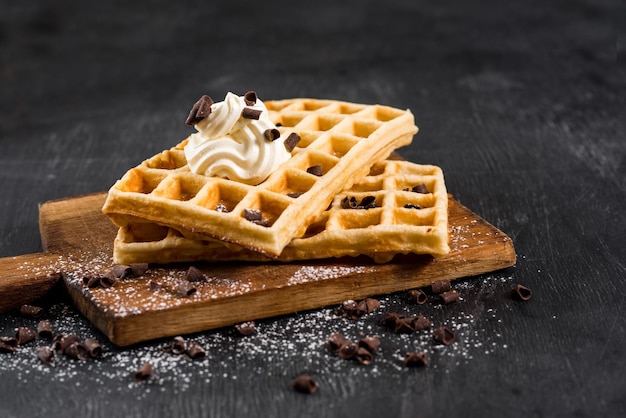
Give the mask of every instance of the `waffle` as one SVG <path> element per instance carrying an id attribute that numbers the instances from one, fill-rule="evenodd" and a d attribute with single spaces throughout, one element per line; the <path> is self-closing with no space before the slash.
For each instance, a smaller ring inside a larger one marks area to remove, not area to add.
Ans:
<path id="1" fill-rule="evenodd" d="M 195 174 L 190 171 L 183 150 L 188 139 L 129 170 L 109 191 L 103 211 L 118 226 L 123 227 L 138 221 L 154 223 L 231 243 L 273 257 L 280 255 L 284 247 L 295 237 L 301 236 L 328 206 L 336 194 L 359 178 L 363 177 L 374 163 L 385 159 L 395 148 L 409 144 L 417 131 L 412 112 L 379 105 L 366 105 L 328 100 L 304 99 L 265 102 L 270 118 L 279 128 L 281 135 L 298 134 L 302 139 L 292 151 L 292 158 L 278 167 L 262 184 L 251 186 L 226 179 Z M 252 210 L 261 212 L 264 226 L 246 219 L 245 213 Z M 322 175 L 311 174 L 306 169 L 319 166 Z"/>
<path id="2" fill-rule="evenodd" d="M 351 188 L 342 190 L 334 199 L 331 205 L 308 229 L 303 237 L 292 240 L 278 257 L 279 261 L 289 261 L 349 256 L 368 255 L 378 262 L 387 262 L 397 253 L 425 253 L 437 256 L 448 253 L 448 197 L 441 168 L 430 165 L 420 165 L 405 161 L 387 160 L 373 165 L 368 175 L 355 182 Z M 159 263 L 205 261 L 268 261 L 267 256 L 213 240 L 207 240 L 188 231 L 181 231 L 151 223 L 138 222 L 120 228 L 114 246 L 114 262 L 122 264 L 140 262 Z M 424 184 L 427 190 L 414 191 L 415 187 Z M 358 206 L 365 199 L 366 205 Z"/>

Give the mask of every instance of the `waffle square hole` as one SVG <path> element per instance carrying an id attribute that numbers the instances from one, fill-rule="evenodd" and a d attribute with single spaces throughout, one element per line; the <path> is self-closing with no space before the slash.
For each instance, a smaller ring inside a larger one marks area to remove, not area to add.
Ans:
<path id="1" fill-rule="evenodd" d="M 306 115 L 304 114 L 296 114 L 286 113 L 288 114 L 283 114 L 273 118 L 272 122 L 279 127 L 294 127 L 300 123 Z"/>
<path id="2" fill-rule="evenodd" d="M 401 110 L 383 106 L 376 106 L 373 108 L 374 112 L 372 116 L 378 120 L 384 122 L 390 121 L 406 113 L 406 112 Z"/>
<path id="3" fill-rule="evenodd" d="M 326 214 L 323 214 L 320 218 L 309 226 L 305 232 L 302 238 L 309 238 L 314 236 L 322 232 L 326 229 L 326 225 L 328 218 Z"/>
<path id="4" fill-rule="evenodd" d="M 351 189 L 356 192 L 360 192 L 377 191 L 383 190 L 383 179 L 379 177 L 366 177 L 361 180 L 354 183 Z"/>
<path id="5" fill-rule="evenodd" d="M 311 176 L 304 172 L 299 170 L 288 170 L 285 175 L 275 179 L 271 179 L 272 183 L 267 185 L 267 190 L 268 190 L 294 198 L 308 191 L 315 183 L 315 179 L 311 178 Z"/>
<path id="6" fill-rule="evenodd" d="M 126 192 L 148 194 L 152 193 L 166 176 L 166 173 L 161 173 L 153 171 L 145 171 L 138 168 L 135 168 L 128 171 L 127 175 L 124 176 L 118 187 L 119 191 Z"/>
<path id="7" fill-rule="evenodd" d="M 306 119 L 302 121 L 302 124 L 297 128 L 301 129 L 306 130 L 329 131 L 344 119 L 339 115 L 318 115 L 320 116 L 311 117 Z"/>
<path id="8" fill-rule="evenodd" d="M 357 141 L 355 139 L 342 137 L 333 136 L 320 145 L 318 149 L 324 152 L 332 155 L 338 158 L 340 158 L 349 152 L 354 146 Z"/>
<path id="9" fill-rule="evenodd" d="M 159 169 L 172 170 L 180 168 L 188 164 L 183 151 L 174 151 L 166 150 L 158 155 L 146 161 L 146 166 L 150 168 Z"/>
<path id="10" fill-rule="evenodd" d="M 309 173 L 309 175 L 322 176 L 329 172 L 334 167 L 338 161 L 337 157 L 321 152 L 312 152 L 293 163 L 295 167 L 305 172 Z"/>
<path id="11" fill-rule="evenodd" d="M 242 208 L 240 215 L 250 221 L 264 227 L 271 227 L 289 205 L 290 199 L 274 193 L 268 192 L 260 192 L 257 199 L 250 207 Z M 250 212 L 259 214 L 260 218 L 258 221 L 254 219 L 254 216 L 249 216 Z"/>
<path id="12" fill-rule="evenodd" d="M 373 226 L 379 225 L 381 222 L 382 209 L 371 209 L 369 210 L 351 210 L 338 213 L 336 221 L 342 225 L 343 229 L 349 230 L 352 229 L 367 228 Z"/>
<path id="13" fill-rule="evenodd" d="M 397 208 L 402 208 L 419 210 L 433 207 L 435 203 L 435 200 L 432 194 L 421 194 L 411 192 L 407 193 L 403 193 L 396 196 L 395 204 Z"/>
<path id="14" fill-rule="evenodd" d="M 382 125 L 380 122 L 369 120 L 354 120 L 351 125 L 346 127 L 341 131 L 349 134 L 364 138 L 368 137 L 374 132 Z"/>
<path id="15" fill-rule="evenodd" d="M 340 114 L 352 114 L 360 111 L 364 109 L 365 106 L 357 104 L 347 103 L 341 103 L 338 110 Z"/>
<path id="16" fill-rule="evenodd" d="M 153 193 L 158 196 L 173 200 L 186 201 L 193 199 L 205 184 L 205 182 L 201 180 L 199 176 L 188 176 L 182 177 L 176 176 L 172 176 L 160 183 Z"/>
<path id="17" fill-rule="evenodd" d="M 226 213 L 231 212 L 247 193 L 246 189 L 238 187 L 233 187 L 233 185 L 219 182 L 213 182 L 199 192 L 194 202 L 199 205 L 210 210 L 214 210 Z"/>
<path id="18" fill-rule="evenodd" d="M 407 209 L 403 208 L 395 211 L 395 218 L 396 224 L 402 225 L 425 226 L 432 226 L 434 222 L 435 211 L 431 209 L 424 209 L 420 210 L 414 209 Z"/>
<path id="19" fill-rule="evenodd" d="M 432 177 L 430 178 L 411 179 L 409 178 L 403 179 L 396 182 L 396 188 L 397 190 L 409 192 L 419 194 L 431 194 L 435 189 L 435 181 Z M 423 193 L 425 191 L 428 193 Z"/>

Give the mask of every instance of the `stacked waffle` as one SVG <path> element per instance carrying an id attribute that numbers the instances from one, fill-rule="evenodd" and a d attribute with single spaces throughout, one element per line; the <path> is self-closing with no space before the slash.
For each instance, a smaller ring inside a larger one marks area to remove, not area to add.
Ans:
<path id="1" fill-rule="evenodd" d="M 425 253 L 437 256 L 448 253 L 447 194 L 442 172 L 438 167 L 387 159 L 396 148 L 409 144 L 417 130 L 411 112 L 380 105 L 365 105 L 330 100 L 290 99 L 263 103 L 270 121 L 277 127 L 274 134 L 265 133 L 267 142 L 280 137 L 291 155 L 257 185 L 222 177 L 200 174 L 191 169 L 184 149 L 195 139 L 191 137 L 131 169 L 110 189 L 103 211 L 120 228 L 114 244 L 114 262 L 124 264 L 139 262 L 166 263 L 173 262 L 239 260 L 258 261 L 275 260 L 286 261 L 349 256 L 368 255 L 378 262 L 387 262 L 397 253 Z M 210 111 L 206 117 L 206 123 L 212 123 Z"/>

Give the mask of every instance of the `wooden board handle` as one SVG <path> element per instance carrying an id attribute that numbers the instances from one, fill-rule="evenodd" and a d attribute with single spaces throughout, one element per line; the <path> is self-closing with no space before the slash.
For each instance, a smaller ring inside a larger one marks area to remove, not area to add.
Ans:
<path id="1" fill-rule="evenodd" d="M 15 309 L 32 302 L 47 294 L 60 279 L 63 275 L 58 271 L 59 255 L 44 253 L 35 253 L 20 256 L 0 258 L 0 313 Z"/>

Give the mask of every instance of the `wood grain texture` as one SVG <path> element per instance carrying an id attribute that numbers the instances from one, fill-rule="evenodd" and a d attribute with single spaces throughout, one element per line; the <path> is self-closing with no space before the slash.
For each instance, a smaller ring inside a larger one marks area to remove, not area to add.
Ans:
<path id="1" fill-rule="evenodd" d="M 425 286 L 436 280 L 449 280 L 476 275 L 512 266 L 516 259 L 512 241 L 508 236 L 454 200 L 450 198 L 449 216 L 451 253 L 441 258 L 418 255 L 404 255 L 387 264 L 377 264 L 364 257 L 337 259 L 295 263 L 220 263 L 197 265 L 206 273 L 207 281 L 196 285 L 197 293 L 190 297 L 177 296 L 177 287 L 183 280 L 188 265 L 154 266 L 142 277 L 119 280 L 111 289 L 87 288 L 81 280 L 86 273 L 103 273 L 111 267 L 112 244 L 117 229 L 100 211 L 106 195 L 102 193 L 44 203 L 40 209 L 40 224 L 43 246 L 50 253 L 61 254 L 69 260 L 64 276 L 68 291 L 78 309 L 115 343 L 122 346 L 156 338 L 207 330 L 246 321 L 317 308 L 353 299 Z M 159 285 L 157 291 L 148 287 L 150 281 Z"/>

